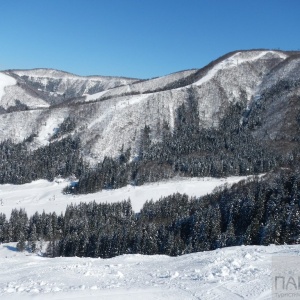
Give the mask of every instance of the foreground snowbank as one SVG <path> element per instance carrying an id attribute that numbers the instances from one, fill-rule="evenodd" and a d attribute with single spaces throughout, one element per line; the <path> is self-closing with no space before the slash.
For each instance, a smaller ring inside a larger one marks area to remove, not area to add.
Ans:
<path id="1" fill-rule="evenodd" d="M 131 199 L 133 210 L 138 212 L 146 201 L 152 199 L 155 201 L 162 197 L 178 192 L 185 193 L 190 196 L 202 196 L 212 192 L 217 187 L 226 184 L 232 184 L 248 177 L 235 176 L 226 178 L 180 178 L 162 182 L 154 183 L 136 187 L 130 185 L 116 190 L 106 190 L 92 194 L 82 195 L 66 195 L 62 194 L 62 189 L 70 183 L 65 180 L 56 180 L 52 183 L 45 180 L 38 180 L 34 182 L 22 185 L 12 185 L 10 184 L 0 185 L 0 211 L 10 217 L 11 210 L 15 208 L 25 208 L 29 216 L 33 214 L 37 211 L 41 214 L 45 209 L 45 212 L 55 212 L 58 214 L 65 211 L 67 205 L 73 203 L 96 201 L 98 203 L 112 203 L 124 200 Z"/>
<path id="2" fill-rule="evenodd" d="M 175 257 L 160 256 L 124 255 L 110 259 L 74 258 L 45 258 L 23 252 L 16 252 L 14 243 L 0 245 L 0 258 L 1 262 L 0 275 L 0 299 L 112 299 L 158 299 L 200 299 L 204 300 L 213 299 L 231 300 L 240 299 L 271 299 L 271 258 L 275 256 L 300 255 L 300 246 L 247 246 L 227 248 Z"/>

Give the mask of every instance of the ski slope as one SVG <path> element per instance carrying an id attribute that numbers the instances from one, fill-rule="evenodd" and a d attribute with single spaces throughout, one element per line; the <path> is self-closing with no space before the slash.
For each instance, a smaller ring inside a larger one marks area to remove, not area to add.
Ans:
<path id="1" fill-rule="evenodd" d="M 162 197 L 178 192 L 185 193 L 190 196 L 202 196 L 212 192 L 217 187 L 226 184 L 233 184 L 248 177 L 234 176 L 226 178 L 179 178 L 161 182 L 148 184 L 141 186 L 133 186 L 129 185 L 120 189 L 110 190 L 104 190 L 96 193 L 84 195 L 66 195 L 62 194 L 63 188 L 67 186 L 70 182 L 63 179 L 57 179 L 52 182 L 44 180 L 38 180 L 31 183 L 20 185 L 5 184 L 0 186 L 0 211 L 10 217 L 11 210 L 15 208 L 25 208 L 29 216 L 33 215 L 37 211 L 41 213 L 45 210 L 45 212 L 55 212 L 58 214 L 65 211 L 68 204 L 75 203 L 95 201 L 98 203 L 113 203 L 124 200 L 131 199 L 133 210 L 138 212 L 146 201 L 151 199 L 155 201 Z"/>
<path id="2" fill-rule="evenodd" d="M 0 100 L 1 100 L 5 93 L 5 88 L 8 86 L 15 85 L 17 83 L 15 79 L 12 77 L 5 74 L 1 72 L 0 73 Z"/>
<path id="3" fill-rule="evenodd" d="M 263 300 L 271 300 L 272 279 L 271 274 L 272 269 L 271 261 L 273 257 L 286 256 L 297 258 L 300 252 L 300 246 L 246 246 L 226 248 L 176 257 L 170 257 L 159 255 L 150 256 L 136 255 L 125 255 L 109 259 L 71 257 L 47 258 L 25 252 L 17 252 L 14 243 L 0 245 L 0 300 L 34 299 L 39 300 L 75 299 L 79 300 L 88 299 L 114 300 L 139 299 L 148 300 L 152 299 L 187 300 L 199 299 L 204 300 L 236 300 L 240 299 Z"/>

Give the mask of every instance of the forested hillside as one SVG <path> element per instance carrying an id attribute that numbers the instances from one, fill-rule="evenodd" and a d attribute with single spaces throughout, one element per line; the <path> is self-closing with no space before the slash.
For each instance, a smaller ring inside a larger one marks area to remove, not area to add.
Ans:
<path id="1" fill-rule="evenodd" d="M 146 182 L 153 182 L 179 175 L 193 177 L 207 176 L 216 177 L 235 175 L 243 175 L 264 173 L 276 167 L 287 163 L 287 158 L 253 138 L 251 132 L 254 120 L 243 122 L 242 117 L 246 110 L 245 103 L 240 101 L 228 107 L 218 127 L 206 129 L 199 127 L 198 102 L 192 87 L 189 92 L 190 96 L 185 104 L 184 102 L 177 110 L 174 128 L 172 132 L 167 123 L 163 124 L 162 142 L 151 143 L 151 127 L 146 124 L 141 133 L 141 141 L 139 155 L 133 161 L 129 161 L 130 155 L 130 149 L 121 149 L 119 157 L 115 159 L 107 157 L 93 169 L 83 173 L 79 178 L 78 185 L 67 190 L 67 192 L 78 193 L 90 193 L 105 188 L 118 188 L 128 184 L 140 185 Z M 258 112 L 254 115 L 258 117 Z"/>
<path id="2" fill-rule="evenodd" d="M 171 131 L 167 123 L 163 123 L 162 139 L 158 142 L 152 142 L 151 133 L 154 129 L 146 125 L 140 134 L 141 139 L 139 155 L 132 159 L 130 149 L 120 149 L 118 158 L 105 157 L 102 162 L 91 168 L 84 161 L 80 147 L 80 140 L 67 134 L 73 127 L 74 121 L 67 119 L 60 126 L 49 145 L 30 152 L 27 151 L 28 144 L 33 137 L 19 144 L 14 144 L 10 141 L 0 143 L 1 167 L 0 182 L 20 184 L 41 178 L 51 180 L 56 176 L 66 177 L 74 174 L 79 180 L 76 186 L 72 185 L 66 192 L 73 193 L 89 193 L 104 189 L 119 188 L 128 184 L 141 185 L 146 182 L 158 181 L 176 176 L 199 177 L 208 176 L 215 177 L 256 174 L 267 172 L 278 166 L 286 166 L 292 163 L 290 156 L 280 154 L 252 136 L 251 131 L 254 125 L 258 127 L 256 119 L 259 115 L 259 110 L 256 109 L 254 121 L 249 115 L 247 122 L 243 121 L 243 115 L 246 110 L 245 104 L 241 101 L 229 106 L 218 127 L 206 129 L 199 126 L 198 102 L 192 87 L 188 100 L 177 109 L 174 129 Z"/>

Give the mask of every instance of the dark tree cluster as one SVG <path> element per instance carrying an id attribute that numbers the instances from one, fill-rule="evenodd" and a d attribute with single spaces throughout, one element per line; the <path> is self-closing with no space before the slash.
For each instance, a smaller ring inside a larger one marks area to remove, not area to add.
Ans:
<path id="1" fill-rule="evenodd" d="M 61 237 L 63 225 L 64 215 L 57 216 L 56 213 L 50 213 L 46 214 L 44 211 L 42 214 L 36 213 L 32 216 L 29 219 L 26 212 L 24 209 L 13 209 L 10 217 L 7 221 L 4 213 L 0 213 L 0 243 L 17 242 L 17 249 L 21 251 L 27 249 L 32 252 L 37 252 L 38 248 L 42 247 L 44 241 L 51 241 L 59 239 Z"/>
<path id="2" fill-rule="evenodd" d="M 6 110 L 7 113 L 9 113 L 17 111 L 22 111 L 29 110 L 29 107 L 25 104 L 21 103 L 21 101 L 17 99 L 15 99 L 15 105 L 13 106 L 9 106 Z"/>
<path id="3" fill-rule="evenodd" d="M 152 254 L 163 254 L 175 256 L 198 251 L 205 251 L 227 246 L 242 245 L 294 244 L 300 242 L 300 178 L 299 171 L 280 170 L 263 179 L 257 177 L 250 180 L 238 183 L 229 188 L 223 187 L 211 194 L 200 198 L 192 198 L 178 193 L 162 198 L 158 202 L 147 201 L 139 213 L 134 213 L 129 200 L 113 204 L 98 204 L 94 202 L 68 206 L 64 215 L 58 216 L 54 213 L 46 214 L 35 214 L 29 218 L 24 210 L 13 210 L 10 219 L 6 220 L 5 214 L 0 214 L 0 242 L 18 241 L 17 247 L 21 250 L 27 247 L 33 251 L 37 249 L 38 241 L 44 240 L 49 241 L 46 256 L 85 256 L 106 258 L 129 253 Z"/>
<path id="4" fill-rule="evenodd" d="M 7 108 L 6 109 L 2 106 L 0 106 L 0 114 L 10 113 L 18 111 L 24 111 L 29 110 L 29 107 L 25 104 L 23 104 L 20 100 L 16 99 L 15 100 L 15 105 L 11 106 L 10 106 Z"/>
<path id="5" fill-rule="evenodd" d="M 70 117 L 68 117 L 60 124 L 59 128 L 57 128 L 56 132 L 52 135 L 51 140 L 57 139 L 58 138 L 73 131 L 76 127 L 76 123 L 74 119 Z"/>
<path id="6" fill-rule="evenodd" d="M 80 153 L 80 143 L 79 139 L 74 139 L 69 136 L 61 140 L 53 142 L 46 146 L 31 152 L 27 150 L 27 141 L 17 144 L 7 141 L 0 143 L 0 183 L 2 184 L 6 183 L 19 184 L 27 183 L 37 179 L 46 179 L 52 181 L 57 176 L 67 177 L 73 174 L 79 176 L 84 168 L 84 165 Z M 33 137 L 29 137 L 30 140 Z"/>

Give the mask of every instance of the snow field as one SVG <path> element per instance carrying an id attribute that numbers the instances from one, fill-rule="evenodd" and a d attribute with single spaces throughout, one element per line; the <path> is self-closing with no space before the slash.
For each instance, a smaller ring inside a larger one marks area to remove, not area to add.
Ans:
<path id="1" fill-rule="evenodd" d="M 0 276 L 0 299 L 9 299 L 110 299 L 114 300 L 135 298 L 136 299 L 198 299 L 205 300 L 220 299 L 224 300 L 247 299 L 263 300 L 271 299 L 271 260 L 273 256 L 299 255 L 300 246 L 244 246 L 227 248 L 175 257 L 170 257 L 159 255 L 150 256 L 136 255 L 125 255 L 109 259 L 85 258 L 46 258 L 33 254 L 15 252 L 15 243 L 0 245 L 0 257 L 1 261 Z"/>
<path id="2" fill-rule="evenodd" d="M 44 180 L 38 180 L 31 183 L 20 185 L 5 184 L 0 186 L 0 212 L 5 213 L 8 218 L 13 208 L 25 208 L 29 217 L 37 211 L 41 214 L 45 209 L 45 212 L 55 212 L 58 214 L 65 211 L 67 205 L 83 202 L 89 202 L 94 200 L 98 203 L 113 203 L 129 199 L 131 199 L 132 206 L 134 211 L 138 212 L 146 201 L 151 199 L 155 201 L 159 200 L 159 198 L 164 197 L 177 192 L 181 193 L 185 193 L 190 196 L 202 196 L 212 192 L 215 188 L 227 184 L 232 184 L 247 178 L 246 176 L 235 176 L 226 178 L 179 178 L 161 182 L 148 184 L 141 186 L 133 186 L 129 185 L 120 189 L 110 190 L 104 190 L 96 193 L 84 195 L 66 195 L 62 194 L 63 188 L 67 186 L 70 182 L 63 179 L 57 179 L 52 182 Z"/>

